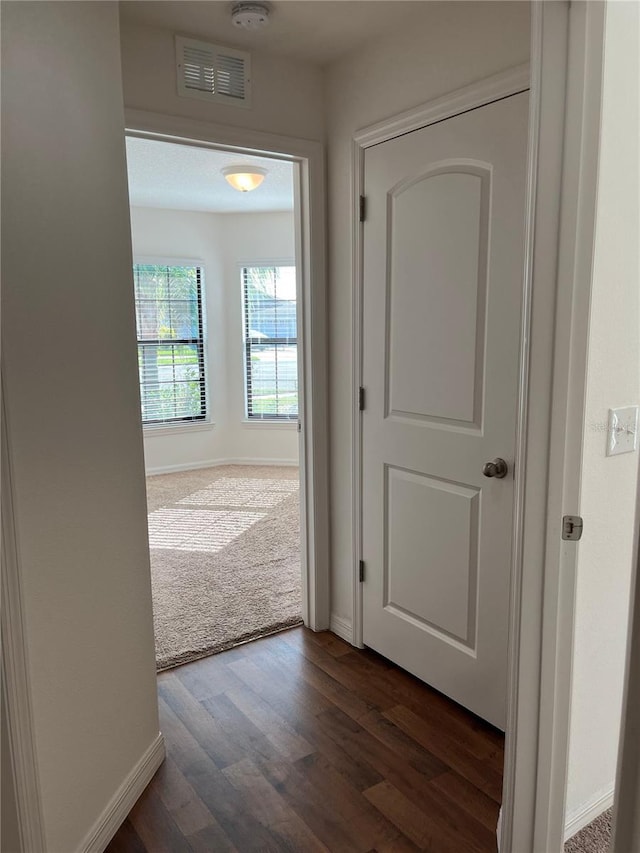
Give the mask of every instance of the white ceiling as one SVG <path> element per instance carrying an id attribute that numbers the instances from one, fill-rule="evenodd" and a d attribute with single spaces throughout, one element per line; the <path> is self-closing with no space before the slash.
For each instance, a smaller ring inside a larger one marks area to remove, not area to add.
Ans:
<path id="1" fill-rule="evenodd" d="M 293 165 L 287 162 L 159 141 L 128 137 L 126 141 L 130 202 L 134 206 L 213 212 L 235 213 L 288 211 L 293 209 Z M 223 167 L 241 164 L 254 164 L 269 170 L 261 186 L 250 192 L 242 193 L 232 188 L 221 173 Z"/>
<path id="2" fill-rule="evenodd" d="M 206 40 L 221 41 L 225 44 L 243 49 L 262 50 L 323 65 L 337 59 L 369 41 L 401 28 L 420 26 L 427 22 L 430 12 L 431 0 L 272 0 L 269 4 L 272 11 L 268 27 L 257 32 L 248 32 L 232 25 L 230 15 L 232 3 L 219 0 L 122 0 L 120 6 L 122 22 L 135 22 L 167 29 Z"/>

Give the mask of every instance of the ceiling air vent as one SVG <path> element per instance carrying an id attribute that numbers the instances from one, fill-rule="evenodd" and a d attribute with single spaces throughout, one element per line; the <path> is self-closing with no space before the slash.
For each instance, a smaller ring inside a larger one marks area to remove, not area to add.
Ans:
<path id="1" fill-rule="evenodd" d="M 178 92 L 180 96 L 196 98 L 212 102 L 245 107 L 251 107 L 250 55 L 246 52 L 182 37 L 176 35 L 176 49 Z"/>

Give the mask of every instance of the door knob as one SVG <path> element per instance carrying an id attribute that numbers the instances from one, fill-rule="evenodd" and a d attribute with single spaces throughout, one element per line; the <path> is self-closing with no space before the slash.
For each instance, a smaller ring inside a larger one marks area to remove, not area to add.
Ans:
<path id="1" fill-rule="evenodd" d="M 508 466 L 504 459 L 499 457 L 490 462 L 485 463 L 482 470 L 483 475 L 490 478 L 504 478 L 508 471 Z"/>

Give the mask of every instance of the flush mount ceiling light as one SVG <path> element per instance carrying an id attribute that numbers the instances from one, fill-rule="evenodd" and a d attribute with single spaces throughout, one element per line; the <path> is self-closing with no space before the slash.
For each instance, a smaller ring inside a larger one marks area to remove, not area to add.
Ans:
<path id="1" fill-rule="evenodd" d="M 246 192 L 251 191 L 260 186 L 268 172 L 265 168 L 249 165 L 229 166 L 222 169 L 222 173 L 229 184 L 235 189 L 241 192 Z"/>
<path id="2" fill-rule="evenodd" d="M 241 2 L 233 5 L 231 13 L 231 17 L 233 25 L 239 28 L 250 30 L 257 30 L 265 27 L 268 23 L 270 10 L 266 4 L 258 3 Z"/>

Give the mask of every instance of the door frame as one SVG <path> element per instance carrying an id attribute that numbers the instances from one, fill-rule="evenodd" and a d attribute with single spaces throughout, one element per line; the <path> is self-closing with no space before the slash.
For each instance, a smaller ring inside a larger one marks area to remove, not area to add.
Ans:
<path id="1" fill-rule="evenodd" d="M 562 853 L 569 739 L 572 650 L 575 598 L 576 544 L 561 540 L 562 514 L 578 514 L 589 317 L 602 65 L 603 2 L 579 3 L 562 1 L 531 3 L 531 66 L 518 66 L 360 131 L 352 139 L 352 251 L 353 367 L 352 382 L 353 596 L 352 643 L 362 648 L 362 592 L 358 569 L 362 551 L 362 422 L 358 391 L 362 383 L 363 229 L 359 214 L 364 182 L 364 152 L 368 147 L 529 88 L 530 92 L 521 350 L 515 474 L 514 542 L 512 555 L 507 700 L 507 722 L 500 849 L 506 853 Z"/>
<path id="2" fill-rule="evenodd" d="M 362 415 L 360 408 L 359 390 L 363 380 L 363 329 L 364 277 L 363 273 L 364 227 L 360 214 L 360 200 L 364 193 L 364 169 L 365 153 L 368 148 L 512 95 L 529 90 L 529 65 L 522 65 L 485 79 L 421 106 L 365 128 L 355 134 L 352 141 L 352 207 L 353 211 L 352 228 L 353 263 L 352 278 L 354 285 L 352 295 L 353 346 L 352 399 L 352 440 L 354 449 L 352 462 L 353 502 L 353 549 L 354 559 L 352 573 L 353 605 L 352 622 L 352 644 L 363 649 L 363 598 L 359 567 L 362 554 Z"/>
<path id="3" fill-rule="evenodd" d="M 295 232 L 296 264 L 301 284 L 299 288 L 299 374 L 302 378 L 299 403 L 301 511 L 303 515 L 301 529 L 301 561 L 303 620 L 305 625 L 315 631 L 329 629 L 329 571 L 327 373 L 325 242 L 324 151 L 321 143 L 213 123 L 138 110 L 125 109 L 125 135 L 135 137 L 285 160 L 294 164 Z"/>
<path id="4" fill-rule="evenodd" d="M 517 677 L 524 685 L 531 665 L 539 666 L 536 715 L 527 713 L 523 706 L 516 714 L 519 742 L 512 744 L 518 759 L 519 786 L 514 784 L 513 846 L 530 837 L 535 851 L 563 851 L 565 837 L 574 634 L 578 545 L 561 539 L 562 515 L 581 513 L 580 504 L 589 337 L 601 119 L 605 2 L 601 0 L 585 3 L 562 2 L 533 4 L 532 53 L 537 57 L 536 84 L 539 94 L 535 124 L 538 169 L 534 176 L 535 195 L 531 198 L 532 258 L 534 289 L 554 280 L 555 313 L 549 310 L 549 324 L 554 323 L 554 333 L 549 335 L 548 394 L 549 422 L 545 497 L 539 508 L 546 510 L 538 529 L 535 520 L 525 523 L 525 566 L 536 551 L 533 536 L 545 533 L 539 573 L 523 571 L 521 635 Z M 523 803 L 523 769 L 529 738 L 536 740 L 535 771 L 529 774 L 532 827 L 526 830 L 517 814 Z M 534 478 L 537 434 L 530 426 L 529 479 Z M 531 336 L 539 335 L 541 347 L 546 345 L 541 321 L 536 322 L 535 305 Z M 537 583 L 537 616 L 528 599 Z M 536 363 L 532 358 L 531 383 L 537 381 L 532 373 Z M 544 359 L 538 359 L 539 374 Z M 539 628 L 539 640 L 532 636 Z"/>
<path id="5" fill-rule="evenodd" d="M 362 530 L 362 490 L 363 414 L 360 409 L 359 390 L 363 380 L 364 228 L 360 213 L 360 199 L 364 194 L 364 161 L 367 148 L 511 96 L 530 90 L 530 73 L 528 63 L 481 80 L 422 106 L 363 129 L 352 140 L 353 208 L 353 377 L 353 505 L 354 533 L 352 643 L 363 649 L 363 592 L 359 569 L 363 551 Z M 507 705 L 507 727 L 503 795 L 505 805 L 501 836 L 501 850 L 511 851 L 514 828 L 511 818 L 516 797 L 516 758 L 515 739 L 509 733 L 517 731 L 519 683 L 516 651 L 520 634 L 521 609 L 519 605 L 522 581 L 524 521 L 523 511 L 526 483 L 527 418 L 529 403 L 529 384 L 532 294 L 532 267 L 533 183 L 537 152 L 531 130 L 536 123 L 537 98 L 534 91 L 530 92 L 526 206 L 523 218 L 525 230 L 525 261 L 522 280 L 521 339 L 514 472 L 514 510 L 510 600 Z M 517 847 L 523 852 L 533 848 Z"/>
<path id="6" fill-rule="evenodd" d="M 380 145 L 426 129 L 448 120 L 529 91 L 529 65 L 523 64 L 480 80 L 420 107 L 383 121 L 357 132 L 354 138 L 354 183 L 353 190 L 355 198 L 365 197 L 363 214 L 359 209 L 358 226 L 356 238 L 357 246 L 354 256 L 358 262 L 357 285 L 354 289 L 354 359 L 357 387 L 364 386 L 365 400 L 369 395 L 364 374 L 365 361 L 364 342 L 365 284 L 364 279 L 365 223 L 368 216 L 368 204 L 365 167 L 366 152 Z M 355 427 L 353 462 L 359 487 L 353 491 L 355 528 L 354 533 L 358 571 L 353 573 L 353 611 L 354 639 L 357 647 L 364 648 L 364 585 L 360 579 L 360 561 L 365 559 L 365 536 L 363 510 L 363 499 L 365 478 L 364 461 L 364 413 L 360 409 L 360 393 L 354 393 L 352 398 L 357 404 L 353 423 Z M 520 359 L 516 390 L 517 397 L 513 495 L 514 541 L 517 536 L 519 512 L 520 486 L 524 476 L 521 437 L 526 410 L 522 398 L 525 380 L 528 337 L 524 324 L 528 313 L 530 281 L 524 274 L 524 266 L 518 265 L 518 274 L 522 268 L 523 304 L 517 321 L 522 330 L 520 337 L 525 343 Z M 521 209 L 523 228 L 525 221 L 525 206 Z M 522 147 L 528 144 L 528 130 Z"/>

